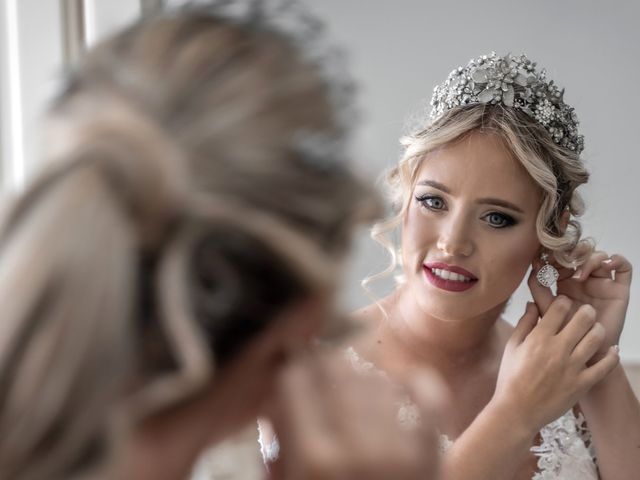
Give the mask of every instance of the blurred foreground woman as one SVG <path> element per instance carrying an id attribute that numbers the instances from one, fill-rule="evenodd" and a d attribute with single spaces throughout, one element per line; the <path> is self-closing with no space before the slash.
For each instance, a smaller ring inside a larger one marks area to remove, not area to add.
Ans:
<path id="1" fill-rule="evenodd" d="M 257 1 L 242 21 L 225 15 L 224 2 L 221 7 L 187 8 L 142 20 L 90 51 L 51 107 L 46 168 L 11 207 L 0 232 L 0 297 L 3 303 L 0 349 L 0 478 L 13 480 L 110 478 L 163 480 L 186 478 L 198 453 L 267 411 L 288 451 L 277 471 L 280 478 L 392 478 L 422 478 L 434 468 L 434 439 L 427 422 L 410 430 L 398 430 L 392 410 L 397 395 L 383 382 L 353 374 L 336 359 L 309 349 L 309 340 L 338 326 L 332 313 L 333 295 L 354 226 L 378 216 L 378 198 L 344 166 L 342 147 L 346 134 L 345 106 L 350 88 L 348 80 L 324 74 L 324 59 L 306 55 L 305 46 L 272 25 Z M 427 404 L 417 389 L 415 398 L 421 406 Z M 309 30 L 318 28 L 305 16 Z"/>

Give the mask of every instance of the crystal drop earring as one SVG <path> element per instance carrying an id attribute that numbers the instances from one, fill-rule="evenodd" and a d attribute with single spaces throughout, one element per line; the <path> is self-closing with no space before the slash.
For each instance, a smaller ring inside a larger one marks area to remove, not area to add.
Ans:
<path id="1" fill-rule="evenodd" d="M 549 288 L 553 286 L 556 282 L 559 277 L 559 272 L 554 266 L 550 264 L 548 260 L 548 256 L 546 253 L 542 253 L 541 257 L 540 257 L 544 264 L 538 272 L 536 277 L 539 284 L 545 287 Z"/>

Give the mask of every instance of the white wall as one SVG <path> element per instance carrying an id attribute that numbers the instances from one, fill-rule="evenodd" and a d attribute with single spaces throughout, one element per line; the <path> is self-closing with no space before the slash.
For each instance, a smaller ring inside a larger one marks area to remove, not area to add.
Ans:
<path id="1" fill-rule="evenodd" d="M 586 140 L 584 159 L 593 176 L 583 191 L 588 205 L 584 221 L 585 232 L 596 239 L 600 248 L 625 254 L 640 268 L 640 163 L 636 146 L 640 96 L 637 85 L 640 74 L 640 3 L 633 1 L 566 0 L 560 1 L 467 0 L 431 2 L 421 0 L 398 0 L 391 2 L 356 0 L 302 0 L 328 22 L 331 35 L 349 51 L 354 72 L 361 85 L 360 102 L 365 112 L 365 120 L 359 128 L 357 141 L 358 163 L 374 175 L 396 160 L 399 150 L 397 140 L 409 115 L 429 99 L 434 85 L 443 81 L 454 67 L 465 64 L 471 58 L 495 50 L 498 54 L 523 52 L 547 68 L 549 76 L 567 89 L 565 99 L 576 108 Z M 357 284 L 360 279 L 386 265 L 382 251 L 365 238 L 360 241 L 348 284 L 347 303 L 353 308 L 369 302 Z M 640 362 L 640 281 L 636 280 L 621 346 L 622 359 Z M 530 294 L 521 288 L 512 301 L 506 316 L 512 321 L 518 319 Z"/>
<path id="2" fill-rule="evenodd" d="M 2 165 L 2 187 L 5 191 L 19 189 L 24 183 L 25 179 L 38 163 L 41 151 L 41 128 L 43 113 L 48 101 L 60 86 L 63 79 L 63 60 L 64 56 L 62 31 L 63 19 L 60 0 L 0 0 L 0 60 L 2 64 L 0 71 L 0 142 Z M 136 0 L 85 0 L 85 24 L 87 39 L 90 44 L 140 13 L 140 2 Z"/>
<path id="3" fill-rule="evenodd" d="M 640 5 L 632 0 L 606 3 L 599 0 L 527 1 L 500 0 L 443 2 L 415 0 L 376 1 L 370 0 L 301 0 L 329 22 L 330 34 L 350 52 L 353 72 L 361 84 L 360 102 L 366 115 L 358 130 L 356 148 L 358 164 L 374 176 L 396 159 L 399 150 L 397 140 L 408 116 L 429 97 L 433 86 L 443 80 L 453 67 L 466 63 L 467 59 L 489 51 L 524 53 L 548 68 L 550 76 L 567 88 L 566 100 L 577 109 L 586 139 L 585 160 L 592 173 L 592 181 L 583 189 L 589 207 L 584 222 L 586 232 L 597 239 L 601 248 L 627 255 L 636 265 L 640 265 L 640 251 L 636 239 L 640 238 L 640 189 L 636 185 L 640 177 L 640 165 L 634 146 L 640 99 L 636 85 L 640 72 L 639 53 L 640 37 Z M 59 0 L 0 0 L 0 51 L 4 59 L 9 49 L 6 17 L 8 5 L 17 10 L 17 38 L 19 50 L 19 93 L 4 70 L 0 70 L 0 100 L 3 156 L 18 158 L 22 149 L 27 171 L 37 158 L 38 121 L 45 101 L 57 79 L 61 63 Z M 87 34 L 91 42 L 137 15 L 140 7 L 137 0 L 87 0 Z M 384 252 L 362 234 L 350 272 L 345 295 L 347 305 L 354 308 L 370 301 L 359 287 L 360 279 L 385 267 Z M 640 281 L 635 283 L 625 332 L 621 345 L 623 359 L 640 362 Z M 517 319 L 528 296 L 525 289 L 518 290 L 507 313 L 509 320 Z M 19 112 L 24 118 L 8 130 L 7 119 L 14 120 Z M 20 167 L 11 177 L 20 181 Z"/>
<path id="4" fill-rule="evenodd" d="M 61 24 L 59 2 L 54 0 L 2 0 L 2 29 L 0 33 L 3 40 L 1 44 L 3 62 L 2 77 L 2 97 L 0 104 L 2 108 L 3 144 L 4 171 L 3 186 L 10 188 L 19 187 L 39 157 L 39 136 L 41 115 L 44 104 L 58 84 L 62 57 Z"/>
<path id="5" fill-rule="evenodd" d="M 85 0 L 85 23 L 87 44 L 91 45 L 100 39 L 117 29 L 130 20 L 137 17 L 141 11 L 141 2 L 138 0 Z"/>

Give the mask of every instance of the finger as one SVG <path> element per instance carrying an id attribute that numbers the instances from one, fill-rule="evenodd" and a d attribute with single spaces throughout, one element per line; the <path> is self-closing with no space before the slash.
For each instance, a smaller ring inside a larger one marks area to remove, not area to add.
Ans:
<path id="1" fill-rule="evenodd" d="M 586 333 L 576 346 L 571 355 L 571 357 L 577 361 L 581 365 L 586 364 L 598 351 L 601 347 L 604 340 L 606 332 L 604 327 L 599 323 L 595 323 L 591 329 Z"/>
<path id="2" fill-rule="evenodd" d="M 585 304 L 580 306 L 572 317 L 567 323 L 559 334 L 559 336 L 572 352 L 576 346 L 587 333 L 592 329 L 596 322 L 596 311 L 591 305 Z"/>
<path id="3" fill-rule="evenodd" d="M 631 284 L 632 276 L 632 264 L 625 257 L 621 255 L 615 254 L 610 257 L 609 261 L 605 260 L 603 263 L 605 264 L 606 268 L 611 269 L 614 273 L 614 279 L 616 282 L 627 286 Z"/>
<path id="4" fill-rule="evenodd" d="M 571 310 L 573 303 L 569 298 L 563 295 L 560 295 L 553 301 L 538 323 L 538 327 L 539 331 L 546 332 L 547 334 L 554 335 L 562 328 Z"/>
<path id="5" fill-rule="evenodd" d="M 595 279 L 600 280 L 613 280 L 613 269 L 609 267 L 607 262 L 609 260 L 605 258 L 598 268 L 592 270 L 588 276 L 581 272 L 578 275 L 578 272 L 570 279 L 575 280 L 582 282 Z"/>
<path id="6" fill-rule="evenodd" d="M 584 281 L 591 276 L 606 276 L 610 277 L 610 273 L 601 269 L 602 263 L 603 261 L 608 259 L 609 257 L 606 252 L 598 251 L 592 254 L 582 266 L 578 268 L 572 277 L 573 280 L 580 281 Z"/>
<path id="7" fill-rule="evenodd" d="M 585 389 L 588 390 L 603 379 L 616 368 L 619 363 L 619 353 L 617 347 L 611 347 L 604 357 L 581 373 L 581 380 Z"/>
<path id="8" fill-rule="evenodd" d="M 566 280 L 571 279 L 575 274 L 576 270 L 572 268 L 569 268 L 561 266 L 556 266 L 557 271 L 558 269 L 559 276 L 557 282 L 559 283 Z"/>
<path id="9" fill-rule="evenodd" d="M 539 317 L 539 311 L 534 302 L 527 302 L 526 309 L 524 314 L 517 323 L 516 327 L 511 336 L 508 343 L 512 343 L 515 345 L 521 344 L 524 340 L 535 327 L 537 325 Z"/>
<path id="10" fill-rule="evenodd" d="M 540 314 L 544 315 L 555 298 L 551 289 L 545 287 L 539 283 L 536 277 L 537 271 L 536 269 L 532 269 L 527 282 L 530 292 Z"/>

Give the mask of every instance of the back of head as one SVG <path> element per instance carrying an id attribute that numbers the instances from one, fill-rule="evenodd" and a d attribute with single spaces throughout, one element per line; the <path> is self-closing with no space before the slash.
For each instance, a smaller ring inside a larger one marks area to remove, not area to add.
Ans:
<path id="1" fill-rule="evenodd" d="M 12 207 L 0 233 L 0 293 L 6 302 L 0 346 L 0 437 L 11 440 L 0 447 L 0 477 L 18 479 L 73 478 L 106 462 L 113 450 L 123 404 L 136 397 L 136 414 L 146 416 L 191 396 L 213 380 L 215 366 L 223 366 L 289 302 L 312 291 L 330 290 L 354 226 L 378 213 L 378 204 L 371 190 L 356 179 L 336 155 L 345 132 L 331 98 L 331 86 L 288 36 L 254 22 L 242 22 L 196 9 L 164 14 L 143 20 L 90 51 L 52 107 L 50 135 L 53 139 L 46 170 Z"/>

